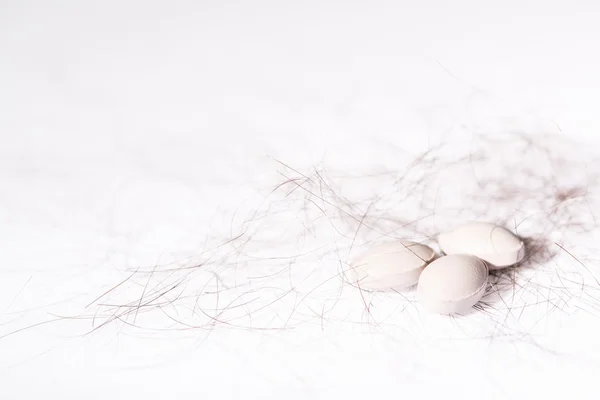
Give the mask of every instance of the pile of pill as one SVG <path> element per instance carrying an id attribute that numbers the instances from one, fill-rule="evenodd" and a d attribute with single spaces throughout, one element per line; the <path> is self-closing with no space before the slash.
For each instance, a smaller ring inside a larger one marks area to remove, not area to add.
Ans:
<path id="1" fill-rule="evenodd" d="M 522 261 L 525 255 L 525 246 L 520 238 L 505 228 L 490 223 L 470 222 L 446 233 L 440 234 L 437 239 L 442 255 L 425 245 L 408 241 L 398 241 L 386 243 L 375 246 L 354 260 L 349 269 L 350 280 L 362 289 L 379 290 L 408 288 L 417 285 L 417 296 L 421 307 L 430 312 L 441 314 L 465 313 L 482 298 L 487 286 L 489 271 L 509 267 Z"/>

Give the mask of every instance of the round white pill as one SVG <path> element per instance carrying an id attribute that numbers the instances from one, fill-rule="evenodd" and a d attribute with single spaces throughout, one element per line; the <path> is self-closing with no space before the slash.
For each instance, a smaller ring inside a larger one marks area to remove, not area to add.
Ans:
<path id="1" fill-rule="evenodd" d="M 348 269 L 347 277 L 351 283 L 356 284 L 363 289 L 382 290 L 394 288 L 406 288 L 416 284 L 423 269 L 436 255 L 435 251 L 428 246 L 408 241 L 395 241 L 374 246 L 357 258 Z"/>
<path id="2" fill-rule="evenodd" d="M 468 255 L 450 255 L 439 258 L 431 263 L 425 268 L 420 277 L 417 290 L 417 295 L 420 305 L 429 312 L 446 315 L 466 312 L 481 299 L 486 289 L 488 278 L 488 269 L 486 263 L 476 257 Z"/>
<path id="3" fill-rule="evenodd" d="M 471 222 L 461 226 L 449 232 L 438 235 L 438 243 L 442 251 L 446 254 L 468 254 L 473 255 L 487 262 L 491 270 L 507 267 L 515 264 L 521 261 L 525 255 L 525 247 L 523 241 L 513 233 L 504 228 L 493 224 L 481 222 Z"/>

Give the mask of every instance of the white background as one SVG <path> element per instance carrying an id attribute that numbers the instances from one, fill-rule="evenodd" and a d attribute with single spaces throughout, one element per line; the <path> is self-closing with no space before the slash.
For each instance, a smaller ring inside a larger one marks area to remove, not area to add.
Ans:
<path id="1" fill-rule="evenodd" d="M 309 166 L 326 158 L 329 166 L 358 169 L 380 163 L 380 149 L 391 146 L 413 152 L 451 138 L 507 130 L 558 133 L 589 143 L 600 143 L 600 3 L 593 1 L 206 1 L 126 1 L 0 1 L 0 335 L 49 318 L 49 307 L 68 315 L 74 297 L 92 299 L 120 266 L 146 265 L 194 255 L 220 212 L 235 209 L 248 192 L 247 181 L 272 172 L 271 156 L 293 165 Z M 445 332 L 430 332 L 427 338 L 398 339 L 380 334 L 336 328 L 306 332 L 193 331 L 171 337 L 107 331 L 84 337 L 77 321 L 43 325 L 0 339 L 0 399 L 115 399 L 438 398 L 597 398 L 599 334 L 597 317 L 578 313 L 564 324 L 542 328 L 547 349 L 507 342 L 503 347 L 485 340 L 438 340 Z"/>

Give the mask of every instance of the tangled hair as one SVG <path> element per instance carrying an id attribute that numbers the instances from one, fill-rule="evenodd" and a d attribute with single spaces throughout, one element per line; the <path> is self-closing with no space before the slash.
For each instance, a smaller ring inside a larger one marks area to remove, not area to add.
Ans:
<path id="1" fill-rule="evenodd" d="M 435 327 L 458 337 L 531 339 L 540 325 L 560 323 L 561 318 L 578 312 L 600 312 L 600 284 L 595 276 L 598 260 L 590 241 L 598 227 L 595 215 L 599 179 L 597 159 L 563 136 L 512 133 L 499 136 L 474 137 L 468 142 L 443 144 L 411 157 L 397 155 L 402 168 L 391 170 L 377 167 L 357 174 L 326 168 L 325 163 L 307 168 L 289 165 L 281 160 L 273 160 L 277 182 L 259 191 L 258 195 L 231 214 L 229 226 L 220 236 L 210 239 L 194 260 L 124 271 L 122 280 L 110 285 L 89 302 L 76 317 L 92 321 L 91 332 L 115 324 L 121 329 L 158 331 L 232 329 L 251 330 L 326 329 L 337 324 L 387 334 L 416 336 L 420 330 Z M 525 241 L 528 256 L 517 266 L 492 272 L 484 298 L 468 314 L 449 317 L 423 314 L 416 304 L 413 291 L 366 291 L 344 277 L 352 258 L 374 243 L 404 238 L 436 247 L 436 235 L 468 220 L 485 221 L 508 227 Z"/>

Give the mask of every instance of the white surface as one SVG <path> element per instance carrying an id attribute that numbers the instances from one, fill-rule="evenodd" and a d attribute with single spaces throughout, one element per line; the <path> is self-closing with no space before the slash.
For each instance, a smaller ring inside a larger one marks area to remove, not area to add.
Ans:
<path id="1" fill-rule="evenodd" d="M 330 168 L 353 171 L 382 166 L 394 167 L 397 152 L 414 152 L 447 140 L 469 140 L 472 135 L 514 131 L 560 133 L 579 140 L 599 143 L 600 4 L 594 1 L 436 1 L 411 2 L 255 1 L 1 1 L 0 10 L 0 336 L 58 316 L 77 315 L 94 298 L 127 276 L 126 269 L 175 262 L 197 256 L 208 237 L 222 238 L 241 203 L 271 184 L 277 166 L 268 156 L 301 167 L 323 162 Z M 579 311 L 556 319 L 518 318 L 519 328 L 509 332 L 475 314 L 465 325 L 459 321 L 424 317 L 408 308 L 400 314 L 392 297 L 375 297 L 379 310 L 393 317 L 390 323 L 315 323 L 288 330 L 191 329 L 177 332 L 135 330 L 115 323 L 88 336 L 91 320 L 72 320 L 46 324 L 0 338 L 0 383 L 2 399 L 185 399 L 422 398 L 468 399 L 557 398 L 596 399 L 600 348 L 599 321 L 593 312 Z M 357 313 L 366 319 L 359 299 Z M 543 312 L 556 308 L 549 300 Z"/>

